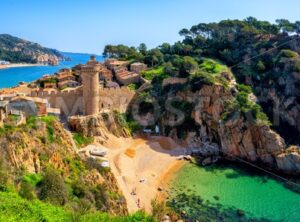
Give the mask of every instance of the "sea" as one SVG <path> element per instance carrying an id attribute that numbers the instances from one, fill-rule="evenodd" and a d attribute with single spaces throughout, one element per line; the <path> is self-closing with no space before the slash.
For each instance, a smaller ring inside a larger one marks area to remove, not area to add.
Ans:
<path id="1" fill-rule="evenodd" d="M 69 68 L 73 67 L 78 64 L 84 64 L 89 60 L 90 56 L 89 54 L 77 53 L 63 53 L 65 56 L 71 58 L 71 61 L 64 61 L 60 62 L 58 66 L 40 66 L 24 67 L 20 67 L 4 69 L 0 69 L 0 88 L 6 88 L 15 86 L 19 84 L 19 82 L 30 82 L 38 79 L 44 75 L 47 74 L 53 74 L 62 68 Z M 103 61 L 104 57 L 100 56 L 96 56 L 97 61 Z"/>
<path id="2" fill-rule="evenodd" d="M 229 163 L 224 163 L 207 167 L 198 166 L 197 164 L 188 163 L 178 172 L 170 183 L 168 204 L 179 213 L 185 211 L 185 217 L 191 221 L 262 221 L 266 222 L 269 221 L 300 222 L 300 193 L 298 193 L 300 186 L 293 183 L 284 181 L 273 177 L 271 175 L 251 167 L 233 165 Z"/>

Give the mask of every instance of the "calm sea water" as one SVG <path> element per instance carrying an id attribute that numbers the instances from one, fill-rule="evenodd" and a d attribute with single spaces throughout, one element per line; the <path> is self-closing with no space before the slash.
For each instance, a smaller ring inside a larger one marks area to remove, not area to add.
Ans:
<path id="1" fill-rule="evenodd" d="M 270 178 L 265 175 L 260 175 L 251 173 L 247 170 L 230 166 L 215 166 L 207 168 L 200 167 L 193 164 L 188 164 L 181 169 L 171 183 L 169 204 L 179 211 L 185 210 L 188 216 L 199 221 L 281 221 L 296 222 L 300 221 L 300 194 L 294 192 L 287 188 L 280 182 Z"/>
<path id="2" fill-rule="evenodd" d="M 15 86 L 21 81 L 28 82 L 30 82 L 39 78 L 46 74 L 52 74 L 62 68 L 70 68 L 76 65 L 81 63 L 82 64 L 86 63 L 89 59 L 90 55 L 86 54 L 68 53 L 64 53 L 64 54 L 72 59 L 72 61 L 67 61 L 59 62 L 61 63 L 57 66 L 44 66 L 24 67 L 12 68 L 0 70 L 0 88 L 3 88 Z M 105 59 L 101 56 L 97 56 L 97 60 L 99 61 L 103 61 Z"/>

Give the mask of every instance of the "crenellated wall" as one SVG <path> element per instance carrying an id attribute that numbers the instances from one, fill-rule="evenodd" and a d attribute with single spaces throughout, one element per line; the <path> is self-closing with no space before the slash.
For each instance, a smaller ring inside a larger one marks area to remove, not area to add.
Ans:
<path id="1" fill-rule="evenodd" d="M 78 88 L 74 90 L 65 91 L 61 91 L 41 92 L 33 92 L 32 91 L 31 96 L 36 97 L 47 99 L 49 103 L 52 108 L 59 108 L 61 111 L 62 115 L 70 116 L 71 115 L 78 115 L 83 114 L 83 102 L 82 89 Z"/>
<path id="2" fill-rule="evenodd" d="M 58 91 L 46 92 L 48 91 L 40 92 L 32 92 L 31 95 L 33 97 L 38 97 L 42 98 L 47 99 L 49 103 L 52 108 L 57 108 L 61 109 L 61 113 L 66 116 L 81 115 L 85 113 L 83 102 L 83 95 L 82 86 L 74 90 Z M 128 106 L 134 95 L 134 91 L 132 91 L 126 87 L 119 88 L 99 88 L 99 111 L 104 110 L 117 110 L 120 112 L 125 112 Z"/>

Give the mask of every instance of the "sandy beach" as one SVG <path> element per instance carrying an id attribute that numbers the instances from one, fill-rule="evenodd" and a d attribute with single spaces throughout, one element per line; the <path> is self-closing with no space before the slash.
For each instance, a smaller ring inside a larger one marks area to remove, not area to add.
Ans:
<path id="1" fill-rule="evenodd" d="M 108 148 L 108 158 L 110 162 L 111 169 L 117 180 L 118 184 L 126 199 L 129 212 L 136 212 L 137 210 L 144 209 L 149 213 L 151 210 L 151 200 L 162 197 L 165 190 L 159 192 L 159 188 L 167 187 L 168 183 L 172 176 L 185 162 L 177 159 L 184 154 L 184 148 L 175 143 L 172 139 L 164 137 L 151 137 L 146 139 L 140 138 L 118 138 L 112 135 L 109 135 L 109 139 L 103 145 Z"/>
<path id="2" fill-rule="evenodd" d="M 40 64 L 35 64 L 19 63 L 11 63 L 13 64 L 5 65 L 0 65 L 0 69 L 16 68 L 17 67 L 26 67 L 39 66 L 43 66 Z"/>

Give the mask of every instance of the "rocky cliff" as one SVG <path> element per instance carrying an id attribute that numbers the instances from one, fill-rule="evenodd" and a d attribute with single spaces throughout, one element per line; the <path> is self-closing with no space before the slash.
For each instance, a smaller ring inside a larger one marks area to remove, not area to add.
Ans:
<path id="1" fill-rule="evenodd" d="M 194 151 L 200 152 L 204 150 L 209 155 L 221 155 L 236 161 L 240 159 L 259 164 L 263 167 L 288 174 L 300 175 L 300 151 L 299 147 L 287 147 L 283 138 L 277 133 L 270 128 L 270 124 L 266 117 L 261 110 L 255 103 L 256 99 L 251 93 L 247 94 L 243 91 L 243 86 L 236 85 L 232 76 L 226 75 L 229 83 L 223 84 L 216 82 L 212 84 L 202 83 L 200 84 L 192 80 L 188 83 L 184 85 L 176 84 L 170 87 L 157 86 L 148 92 L 160 103 L 162 117 L 161 115 L 158 121 L 164 134 L 178 140 L 184 141 L 185 144 Z M 173 108 L 166 108 L 166 101 L 174 101 L 169 103 Z M 178 119 L 185 119 L 174 124 Z M 211 146 L 207 146 L 207 144 L 218 144 Z"/>
<path id="2" fill-rule="evenodd" d="M 114 177 L 111 172 L 102 168 L 100 163 L 92 159 L 81 159 L 77 153 L 70 136 L 56 119 L 52 117 L 44 117 L 40 118 L 30 118 L 25 125 L 16 126 L 10 125 L 4 125 L 4 128 L 0 128 L 0 191 L 12 190 L 16 191 L 24 198 L 32 200 L 37 198 L 43 201 L 56 205 L 61 205 L 66 206 L 75 211 L 93 212 L 98 210 L 108 212 L 114 215 L 122 215 L 127 214 L 126 202 L 119 190 Z"/>
<path id="3" fill-rule="evenodd" d="M 56 65 L 58 61 L 63 60 L 64 56 L 58 51 L 54 49 L 46 48 L 38 44 L 6 34 L 2 34 L 0 37 L 0 60 L 4 60 L 13 63 L 41 63 L 45 64 Z"/>

